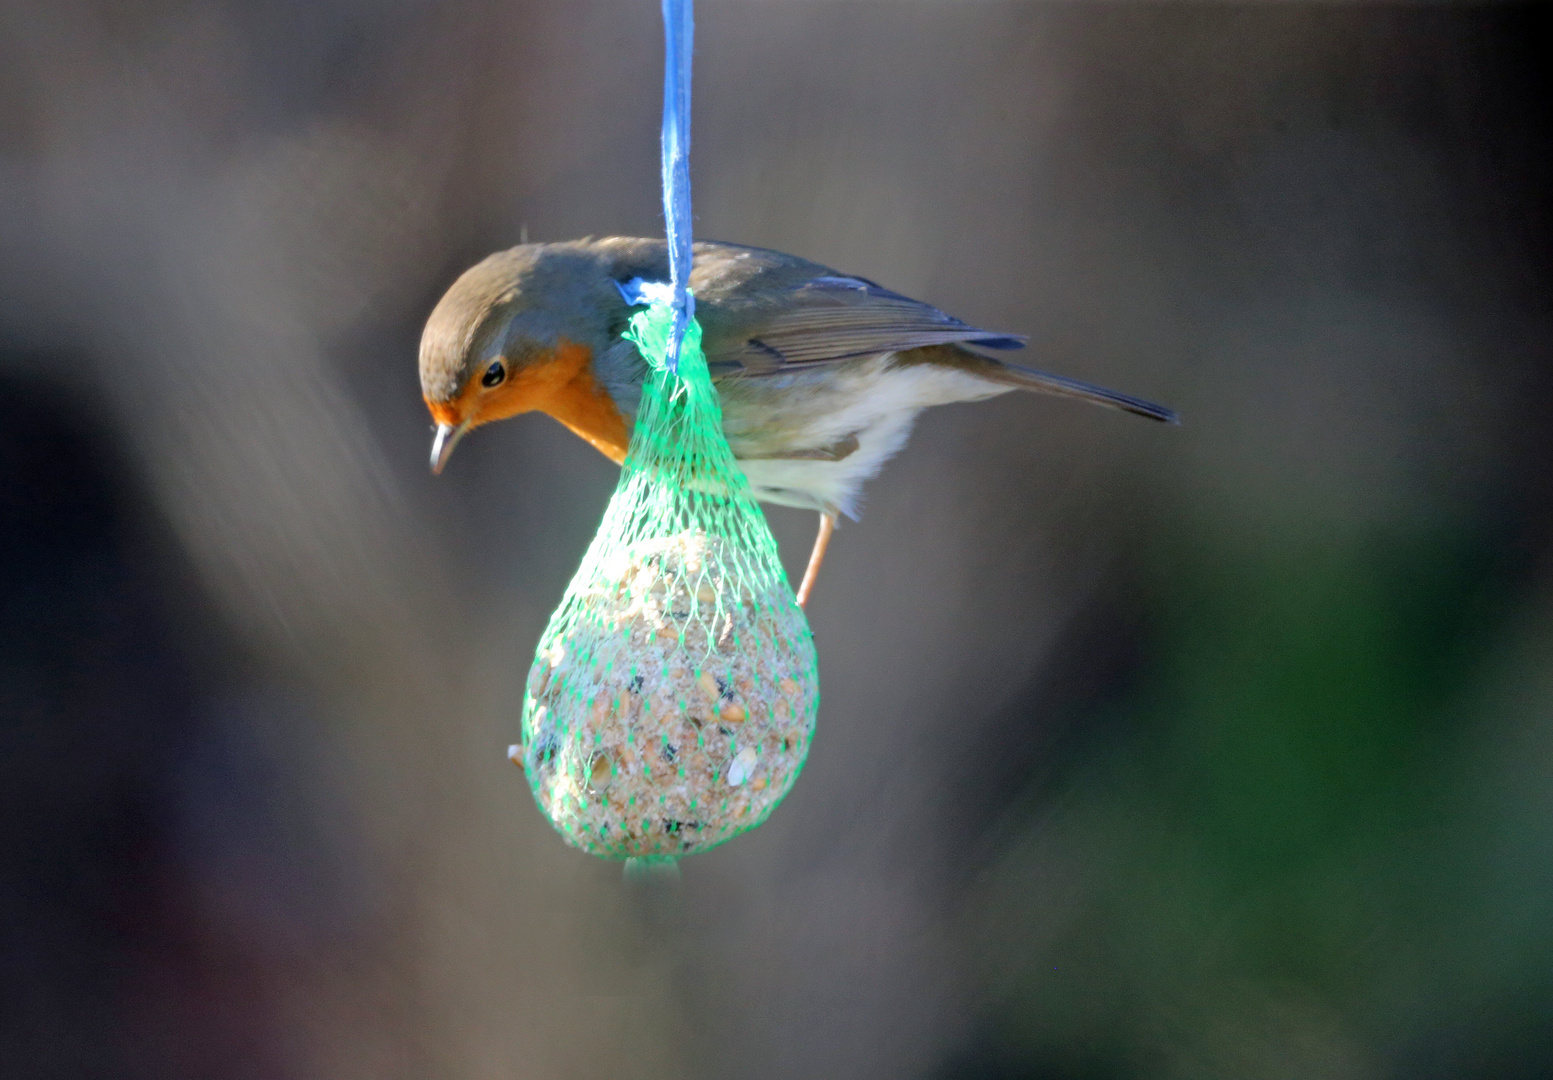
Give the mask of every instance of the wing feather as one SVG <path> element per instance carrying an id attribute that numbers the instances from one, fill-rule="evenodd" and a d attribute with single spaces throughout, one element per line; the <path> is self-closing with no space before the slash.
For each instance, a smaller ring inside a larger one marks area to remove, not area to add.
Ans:
<path id="1" fill-rule="evenodd" d="M 1023 348 L 1023 338 L 973 327 L 931 306 L 893 292 L 865 279 L 828 274 L 809 279 L 787 294 L 785 303 L 764 317 L 744 324 L 745 340 L 719 348 L 717 368 L 741 368 L 748 374 L 767 374 L 846 359 L 897 352 L 915 348 L 964 342 L 996 349 Z"/>

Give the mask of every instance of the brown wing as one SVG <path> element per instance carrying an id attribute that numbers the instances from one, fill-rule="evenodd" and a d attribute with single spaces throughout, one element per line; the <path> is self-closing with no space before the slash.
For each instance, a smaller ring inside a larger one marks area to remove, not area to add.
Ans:
<path id="1" fill-rule="evenodd" d="M 897 352 L 921 347 L 966 342 L 997 349 L 1023 348 L 1023 339 L 970 326 L 946 313 L 860 278 L 826 275 L 810 280 L 792 293 L 792 303 L 749 336 L 736 358 L 745 369 L 754 374 L 851 358 Z"/>
<path id="2" fill-rule="evenodd" d="M 714 377 L 771 375 L 849 359 L 944 345 L 967 344 L 995 350 L 1022 349 L 1026 339 L 973 327 L 925 303 L 903 296 L 868 280 L 773 250 L 710 241 L 697 243 L 690 284 L 697 297 L 697 316 L 704 330 L 704 348 Z M 1173 423 L 1176 415 L 1168 408 L 1084 382 L 1004 363 L 966 350 L 948 350 L 952 363 L 987 379 L 1028 390 L 1067 396 Z M 619 267 L 617 276 L 667 274 L 663 242 L 631 241 L 653 257 Z M 945 362 L 944 354 L 918 354 L 917 362 Z"/>
<path id="3" fill-rule="evenodd" d="M 961 342 L 997 349 L 1022 348 L 1024 339 L 973 327 L 935 308 L 855 276 L 840 274 L 822 266 L 776 252 L 707 242 L 697 246 L 696 274 L 692 276 L 709 359 L 717 373 L 767 374 L 846 359 Z"/>

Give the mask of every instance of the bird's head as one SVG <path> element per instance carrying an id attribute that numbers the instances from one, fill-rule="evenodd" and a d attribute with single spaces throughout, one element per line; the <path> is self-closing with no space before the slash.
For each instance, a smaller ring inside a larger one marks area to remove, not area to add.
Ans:
<path id="1" fill-rule="evenodd" d="M 593 359 L 611 345 L 611 329 L 623 319 L 626 310 L 605 257 L 578 244 L 529 244 L 491 255 L 458 278 L 434 309 L 422 334 L 419 365 L 423 396 L 437 426 L 430 460 L 433 472 L 441 472 L 457 442 L 475 426 L 532 411 L 549 413 L 617 462 L 625 456 L 629 430 L 617 406 L 595 376 Z"/>

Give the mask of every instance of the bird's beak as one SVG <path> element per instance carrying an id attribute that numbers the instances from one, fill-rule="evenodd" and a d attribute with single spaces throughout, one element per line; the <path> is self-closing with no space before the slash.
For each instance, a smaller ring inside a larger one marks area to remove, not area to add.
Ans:
<path id="1" fill-rule="evenodd" d="M 456 426 L 442 422 L 437 426 L 431 450 L 430 461 L 431 471 L 435 474 L 441 473 L 455 446 L 469 428 L 469 422 Z"/>

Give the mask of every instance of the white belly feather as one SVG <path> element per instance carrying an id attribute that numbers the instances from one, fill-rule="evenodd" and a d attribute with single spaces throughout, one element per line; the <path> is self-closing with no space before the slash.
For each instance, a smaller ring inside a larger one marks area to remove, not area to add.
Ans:
<path id="1" fill-rule="evenodd" d="M 789 433 L 789 446 L 825 448 L 855 435 L 858 448 L 837 461 L 751 457 L 739 461 L 761 501 L 820 511 L 838 511 L 855 519 L 858 515 L 862 487 L 905 444 L 919 411 L 930 406 L 987 399 L 1012 389 L 954 369 L 926 364 L 891 369 L 887 355 L 842 374 L 831 372 L 832 381 L 819 396 L 829 408 L 812 408 L 821 402 L 812 400 L 804 425 Z"/>

